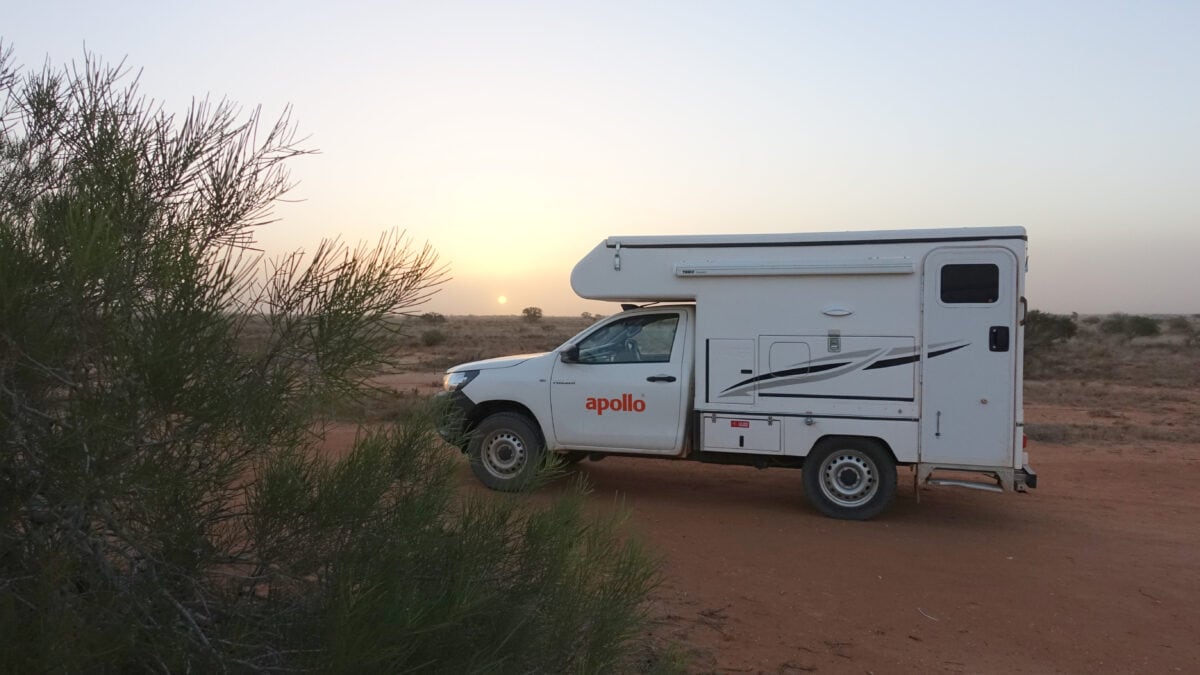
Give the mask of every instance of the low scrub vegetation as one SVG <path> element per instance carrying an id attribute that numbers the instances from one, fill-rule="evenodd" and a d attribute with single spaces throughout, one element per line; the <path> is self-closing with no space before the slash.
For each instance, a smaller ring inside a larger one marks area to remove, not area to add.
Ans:
<path id="1" fill-rule="evenodd" d="M 423 331 L 421 335 L 421 342 L 425 347 L 435 346 L 442 343 L 446 340 L 446 334 L 440 330 L 435 329 L 431 330 Z"/>
<path id="2" fill-rule="evenodd" d="M 446 337 L 435 345 L 426 345 L 419 336 L 398 341 L 397 349 L 403 352 L 412 351 L 399 367 L 407 371 L 436 371 L 458 364 L 480 359 L 506 355 L 542 352 L 554 349 L 591 324 L 592 320 L 575 317 L 561 317 L 545 316 L 535 324 L 526 322 L 522 316 L 449 316 L 436 328 Z M 400 331 L 406 331 L 411 327 L 421 328 L 420 318 L 401 321 Z"/>
<path id="3" fill-rule="evenodd" d="M 1183 316 L 1151 317 L 1121 314 L 1082 317 L 1054 315 L 1030 311 L 1026 326 L 1026 403 L 1056 411 L 1052 418 L 1028 421 L 1025 428 L 1030 438 L 1041 442 L 1103 444 L 1137 442 L 1200 442 L 1200 424 L 1188 412 L 1200 404 L 1200 353 L 1191 319 Z M 1162 324 L 1168 328 L 1166 335 L 1161 333 Z"/>
<path id="4" fill-rule="evenodd" d="M 1197 366 L 1196 333 L 1187 317 L 1178 316 L 1162 318 L 1122 314 L 1095 316 L 1057 315 L 1031 310 L 1026 323 L 1026 347 L 1025 362 L 1027 379 L 1069 379 L 1138 382 L 1170 386 L 1200 383 L 1200 370 Z M 1164 323 L 1170 328 L 1169 334 L 1163 334 L 1161 328 Z"/>
<path id="5" fill-rule="evenodd" d="M 1037 310 L 1030 310 L 1027 315 L 1025 323 L 1025 343 L 1027 351 L 1036 352 L 1068 341 L 1077 334 L 1078 329 L 1073 316 L 1051 314 Z"/>
<path id="6" fill-rule="evenodd" d="M 1161 334 L 1161 327 L 1159 321 L 1151 317 L 1136 315 L 1129 315 L 1118 313 L 1104 318 L 1099 325 L 1099 330 L 1105 334 L 1121 337 L 1128 340 L 1137 337 L 1151 337 Z"/>
<path id="7" fill-rule="evenodd" d="M 425 312 L 419 316 L 421 321 L 431 324 L 440 324 L 445 323 L 446 317 L 442 314 L 435 312 Z"/>

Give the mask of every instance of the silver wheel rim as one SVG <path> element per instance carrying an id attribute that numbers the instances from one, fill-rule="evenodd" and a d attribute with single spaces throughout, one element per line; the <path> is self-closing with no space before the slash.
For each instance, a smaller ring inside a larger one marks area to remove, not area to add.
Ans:
<path id="1" fill-rule="evenodd" d="M 501 479 L 511 479 L 520 472 L 525 465 L 528 455 L 526 446 L 522 438 L 517 434 L 509 430 L 497 430 L 483 440 L 481 456 L 483 466 L 492 475 Z"/>
<path id="2" fill-rule="evenodd" d="M 877 494 L 879 483 L 877 469 L 873 460 L 861 451 L 850 449 L 836 451 L 823 460 L 819 468 L 821 489 L 824 496 L 837 505 L 845 507 L 859 507 L 869 502 Z"/>

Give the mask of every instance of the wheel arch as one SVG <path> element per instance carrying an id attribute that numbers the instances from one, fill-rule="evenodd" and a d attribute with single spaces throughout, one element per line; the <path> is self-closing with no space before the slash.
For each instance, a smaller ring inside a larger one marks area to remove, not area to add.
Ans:
<path id="1" fill-rule="evenodd" d="M 464 427 L 465 434 L 469 436 L 481 421 L 492 415 L 499 413 L 513 413 L 522 415 L 530 421 L 539 435 L 544 446 L 547 442 L 547 435 L 542 422 L 534 412 L 527 406 L 519 402 L 510 400 L 493 400 L 477 404 L 466 417 Z"/>
<path id="2" fill-rule="evenodd" d="M 871 435 L 835 434 L 827 434 L 818 438 L 813 444 L 808 454 L 812 454 L 820 448 L 846 440 L 863 440 L 875 443 L 885 450 L 893 462 L 898 466 L 902 464 L 898 459 L 890 444 L 882 437 Z"/>

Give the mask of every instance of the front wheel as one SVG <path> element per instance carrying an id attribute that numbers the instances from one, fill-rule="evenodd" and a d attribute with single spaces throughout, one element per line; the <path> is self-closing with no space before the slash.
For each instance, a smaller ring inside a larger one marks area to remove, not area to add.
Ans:
<path id="1" fill-rule="evenodd" d="M 821 442 L 804 460 L 803 481 L 806 495 L 814 507 L 826 516 L 839 519 L 866 520 L 877 516 L 889 506 L 895 494 L 897 478 L 895 464 L 886 449 L 876 441 L 864 438 L 832 438 Z"/>
<path id="2" fill-rule="evenodd" d="M 530 485 L 541 467 L 544 451 L 544 444 L 536 425 L 523 415 L 516 413 L 496 413 L 485 418 L 472 432 L 467 451 L 473 473 L 483 484 L 492 489 L 502 491 L 519 491 Z"/>

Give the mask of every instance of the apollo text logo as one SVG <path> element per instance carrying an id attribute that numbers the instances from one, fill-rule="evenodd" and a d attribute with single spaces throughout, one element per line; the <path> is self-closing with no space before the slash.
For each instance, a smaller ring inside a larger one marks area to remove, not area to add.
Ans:
<path id="1" fill-rule="evenodd" d="M 590 397 L 586 399 L 585 410 L 595 410 L 597 415 L 603 415 L 605 411 L 620 412 L 633 412 L 637 413 L 644 412 L 646 408 L 646 402 L 642 399 L 635 399 L 631 393 L 624 393 L 618 398 L 598 398 Z"/>

